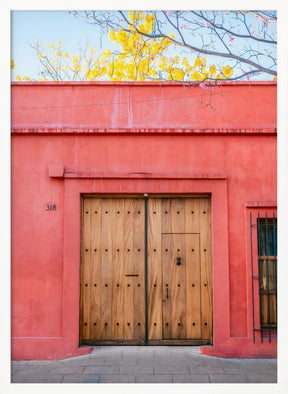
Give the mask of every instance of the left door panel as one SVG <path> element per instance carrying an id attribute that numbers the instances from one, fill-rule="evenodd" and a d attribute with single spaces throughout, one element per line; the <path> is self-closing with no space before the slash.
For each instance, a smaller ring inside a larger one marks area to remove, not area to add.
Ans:
<path id="1" fill-rule="evenodd" d="M 145 217 L 145 204 L 144 199 L 136 198 L 97 198 L 85 197 L 83 200 L 81 258 L 81 294 L 80 317 L 80 343 L 85 344 L 118 342 L 144 343 L 145 337 Z"/>

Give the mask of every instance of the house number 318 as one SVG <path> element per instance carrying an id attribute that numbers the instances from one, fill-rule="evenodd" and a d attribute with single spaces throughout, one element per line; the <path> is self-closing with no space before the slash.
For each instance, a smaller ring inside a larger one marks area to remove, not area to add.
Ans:
<path id="1" fill-rule="evenodd" d="M 46 211 L 49 211 L 56 210 L 56 205 L 54 204 L 46 204 Z"/>

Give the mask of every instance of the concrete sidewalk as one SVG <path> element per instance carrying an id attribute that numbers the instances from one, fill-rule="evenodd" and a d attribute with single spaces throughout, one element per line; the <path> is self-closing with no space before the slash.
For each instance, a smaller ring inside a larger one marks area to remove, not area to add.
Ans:
<path id="1" fill-rule="evenodd" d="M 63 360 L 51 361 L 12 361 L 11 378 L 11 383 L 277 383 L 277 359 L 223 359 L 202 355 L 198 347 L 138 346 L 101 346 L 95 348 L 91 354 Z"/>

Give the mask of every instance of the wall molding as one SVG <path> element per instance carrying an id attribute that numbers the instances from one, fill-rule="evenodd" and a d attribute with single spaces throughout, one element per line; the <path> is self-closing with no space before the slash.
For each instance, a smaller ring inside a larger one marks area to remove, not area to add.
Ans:
<path id="1" fill-rule="evenodd" d="M 224 135 L 229 134 L 236 135 L 242 135 L 268 134 L 277 135 L 277 128 L 143 128 L 139 127 L 131 128 L 95 128 L 61 127 L 36 127 L 11 127 L 11 135 L 23 134 L 28 135 L 34 134 L 47 135 L 66 135 L 85 134 L 89 135 L 94 134 L 137 134 L 135 135 L 142 134 L 171 134 L 206 135 L 217 134 Z"/>
<path id="2" fill-rule="evenodd" d="M 277 208 L 277 201 L 248 201 L 246 202 L 245 203 L 245 207 L 250 209 L 253 208 Z"/>
<path id="3" fill-rule="evenodd" d="M 126 173 L 114 172 L 92 172 L 70 171 L 65 171 L 65 168 L 63 164 L 48 164 L 48 176 L 51 178 L 74 179 L 153 179 L 158 180 L 165 179 L 176 180 L 180 179 L 183 180 L 187 179 L 198 180 L 227 180 L 227 176 L 220 174 L 206 174 L 184 173 L 163 173 L 137 172 Z"/>

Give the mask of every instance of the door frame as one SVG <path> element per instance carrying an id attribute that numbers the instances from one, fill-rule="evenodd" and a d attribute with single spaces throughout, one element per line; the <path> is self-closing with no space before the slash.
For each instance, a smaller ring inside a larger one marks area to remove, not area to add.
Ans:
<path id="1" fill-rule="evenodd" d="M 211 194 L 211 200 L 212 269 L 213 291 L 213 346 L 218 349 L 230 340 L 230 315 L 229 292 L 229 259 L 228 236 L 228 207 L 227 176 L 219 174 L 207 174 L 201 175 L 190 173 L 183 175 L 166 173 L 153 176 L 149 174 L 123 174 L 107 173 L 103 174 L 77 172 L 64 174 L 63 179 L 64 196 L 62 201 L 64 230 L 63 237 L 62 325 L 61 341 L 82 352 L 83 348 L 79 340 L 80 272 L 81 209 L 81 201 L 82 195 L 142 195 L 168 195 L 174 196 Z"/>
<path id="2" fill-rule="evenodd" d="M 202 194 L 175 193 L 163 194 L 146 193 L 142 194 L 126 194 L 84 193 L 81 196 L 81 208 L 80 212 L 81 216 L 80 245 L 80 267 L 79 265 L 80 277 L 79 316 L 79 345 L 85 344 L 96 345 L 100 344 L 105 345 L 162 345 L 193 345 L 197 346 L 206 344 L 213 345 L 213 282 L 212 271 L 211 276 L 212 291 L 211 295 L 212 301 L 212 335 L 210 340 L 204 339 L 163 339 L 158 340 L 153 339 L 149 339 L 149 318 L 148 307 L 149 303 L 148 296 L 148 271 L 149 267 L 148 254 L 148 207 L 149 199 L 156 198 L 208 198 L 211 212 L 210 217 L 212 216 L 211 198 L 211 194 L 208 193 Z M 112 199 L 123 198 L 136 198 L 145 200 L 144 201 L 144 273 L 145 293 L 144 298 L 145 308 L 145 334 L 144 341 L 134 340 L 86 340 L 83 342 L 81 325 L 82 327 L 82 311 L 81 307 L 82 303 L 81 280 L 81 272 L 84 259 L 82 253 L 83 234 L 84 214 L 84 198 L 108 198 Z M 213 266 L 212 251 L 212 246 L 211 249 L 211 271 Z M 208 231 L 209 231 L 212 239 L 212 222 Z"/>

